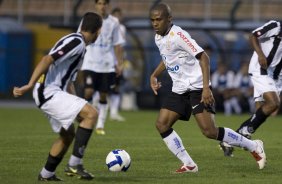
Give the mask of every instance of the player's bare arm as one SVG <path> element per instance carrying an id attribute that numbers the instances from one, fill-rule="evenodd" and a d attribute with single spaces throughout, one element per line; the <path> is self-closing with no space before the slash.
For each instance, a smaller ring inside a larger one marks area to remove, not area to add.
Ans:
<path id="1" fill-rule="evenodd" d="M 47 55 L 42 58 L 42 59 L 36 67 L 32 75 L 28 84 L 21 87 L 14 87 L 13 92 L 14 97 L 18 97 L 21 96 L 33 88 L 35 84 L 38 80 L 42 74 L 46 73 L 49 67 L 54 61 L 54 60 L 51 55 Z"/>
<path id="2" fill-rule="evenodd" d="M 117 59 L 116 72 L 118 76 L 122 74 L 123 68 L 123 63 L 124 57 L 123 59 L 124 53 L 124 51 L 122 45 L 118 45 L 114 46 L 115 55 Z"/>
<path id="3" fill-rule="evenodd" d="M 257 37 L 253 34 L 250 34 L 250 37 L 249 37 L 251 44 L 253 48 L 257 54 L 258 55 L 258 59 L 259 63 L 263 69 L 267 69 L 268 65 L 267 67 L 267 60 L 263 52 L 259 43 L 259 41 Z"/>
<path id="4" fill-rule="evenodd" d="M 165 69 L 166 68 L 164 63 L 165 62 L 161 61 L 157 68 L 154 71 L 151 75 L 150 80 L 150 84 L 153 91 L 155 95 L 158 95 L 157 91 L 160 87 L 161 89 L 161 82 L 158 82 L 157 78 Z"/>
<path id="5" fill-rule="evenodd" d="M 214 102 L 214 98 L 212 94 L 211 90 L 209 86 L 210 76 L 210 66 L 209 59 L 208 55 L 204 52 L 200 53 L 196 56 L 200 63 L 201 71 L 202 69 L 203 81 L 203 86 L 202 99 L 201 101 L 206 105 L 213 104 Z"/>

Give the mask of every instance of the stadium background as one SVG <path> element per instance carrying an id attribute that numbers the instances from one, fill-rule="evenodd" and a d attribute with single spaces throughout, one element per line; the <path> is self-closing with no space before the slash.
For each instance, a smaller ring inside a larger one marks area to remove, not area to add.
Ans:
<path id="1" fill-rule="evenodd" d="M 27 82 L 34 67 L 41 58 L 55 42 L 60 37 L 76 29 L 81 17 L 85 12 L 94 10 L 94 0 L 0 0 L 0 100 L 9 100 L 13 99 L 11 93 L 13 86 L 18 86 Z M 281 12 L 282 4 L 282 0 L 163 0 L 171 6 L 173 13 L 174 23 L 186 29 L 200 44 L 203 47 L 209 46 L 214 50 L 211 54 L 211 66 L 212 72 L 216 69 L 218 60 L 227 64 L 230 70 L 238 71 L 242 63 L 249 61 L 252 51 L 248 43 L 248 32 L 261 25 L 270 19 L 281 20 L 282 16 Z M 112 8 L 119 7 L 123 10 L 124 18 L 124 23 L 127 28 L 127 33 L 126 58 L 132 65 L 132 89 L 136 94 L 138 107 L 145 109 L 157 108 L 171 85 L 170 81 L 166 73 L 162 77 L 163 86 L 158 96 L 154 96 L 149 85 L 149 77 L 151 73 L 160 61 L 160 57 L 157 48 L 154 43 L 154 33 L 150 25 L 148 14 L 150 8 L 154 4 L 161 1 L 157 0 L 111 0 L 111 4 Z M 22 100 L 31 100 L 31 94 L 25 96 Z"/>

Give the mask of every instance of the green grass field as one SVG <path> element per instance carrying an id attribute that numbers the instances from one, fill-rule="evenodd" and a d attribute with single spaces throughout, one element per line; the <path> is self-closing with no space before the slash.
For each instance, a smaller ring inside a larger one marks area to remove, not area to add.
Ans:
<path id="1" fill-rule="evenodd" d="M 85 167 L 90 171 L 95 174 L 96 178 L 91 181 L 82 181 L 75 178 L 65 176 L 63 171 L 64 167 L 67 163 L 71 150 L 67 154 L 62 162 L 57 169 L 57 175 L 64 179 L 64 183 L 117 183 L 124 184 L 128 183 L 169 184 L 181 184 L 185 183 L 194 184 L 219 184 L 217 183 L 252 184 L 268 183 L 275 184 L 282 183 L 282 161 L 279 159 L 282 154 L 282 117 L 280 116 L 269 118 L 267 123 L 254 135 L 254 139 L 258 138 L 264 141 L 268 162 L 267 167 L 263 170 L 258 169 L 256 163 L 252 157 L 248 152 L 238 149 L 234 153 L 236 157 L 230 158 L 224 157 L 216 141 L 207 139 L 201 134 L 193 118 L 189 123 L 180 121 L 173 127 L 182 138 L 185 146 L 192 157 L 199 167 L 199 172 L 195 174 L 192 173 L 179 175 L 171 173 L 180 166 L 180 162 L 169 151 L 160 137 L 155 128 L 154 123 L 158 113 L 157 111 L 140 111 L 138 112 L 122 112 L 128 121 L 121 123 L 107 121 L 106 126 L 106 136 L 101 136 L 93 135 L 87 149 L 84 161 Z M 53 133 L 46 118 L 39 109 L 8 109 L 0 108 L 0 184 L 28 184 L 37 183 L 37 178 L 38 174 L 46 160 L 50 146 L 57 135 Z M 132 159 L 132 164 L 128 171 L 124 173 L 114 173 L 107 170 L 105 163 L 105 159 L 108 152 L 117 148 L 125 149 L 130 155 Z M 225 126 L 235 129 L 248 115 L 225 117 L 219 113 L 216 118 L 218 126 Z"/>

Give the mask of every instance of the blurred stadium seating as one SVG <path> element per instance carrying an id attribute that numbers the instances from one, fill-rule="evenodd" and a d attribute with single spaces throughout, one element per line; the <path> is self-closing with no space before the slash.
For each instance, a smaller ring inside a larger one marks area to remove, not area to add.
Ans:
<path id="1" fill-rule="evenodd" d="M 282 6 L 282 0 L 162 0 L 171 6 L 173 13 L 174 23 L 188 30 L 191 35 L 204 47 L 208 46 L 212 47 L 213 51 L 210 55 L 212 66 L 212 72 L 217 66 L 217 62 L 220 61 L 226 62 L 229 67 L 236 72 L 239 68 L 241 63 L 249 60 L 252 51 L 248 44 L 247 36 L 248 32 L 265 22 L 271 19 L 281 20 L 282 16 L 281 12 Z M 32 68 L 37 63 L 42 56 L 58 38 L 76 28 L 81 17 L 85 12 L 94 10 L 94 0 L 2 0 L 0 3 L 0 19 L 12 19 L 32 31 L 34 36 L 33 55 Z M 153 39 L 154 34 L 151 28 L 148 17 L 149 10 L 154 3 L 162 1 L 158 0 L 111 0 L 112 7 L 120 7 L 124 12 L 124 23 L 128 30 L 126 50 L 127 50 L 127 59 L 132 62 L 134 68 L 138 74 L 135 83 L 135 89 L 137 92 L 137 99 L 139 107 L 150 108 L 154 108 L 159 106 L 167 91 L 171 86 L 170 81 L 166 74 L 163 75 L 163 83 L 164 89 L 160 92 L 160 96 L 156 97 L 152 94 L 149 84 L 149 75 L 161 60 Z M 6 97 L 10 95 L 1 95 Z"/>

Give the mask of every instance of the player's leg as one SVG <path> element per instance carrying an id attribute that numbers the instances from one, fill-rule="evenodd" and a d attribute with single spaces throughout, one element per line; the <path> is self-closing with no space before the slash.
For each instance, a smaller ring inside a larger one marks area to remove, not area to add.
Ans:
<path id="1" fill-rule="evenodd" d="M 61 128 L 59 135 L 60 135 L 58 139 L 56 139 L 51 148 L 45 165 L 42 169 L 38 177 L 38 180 L 43 181 L 60 181 L 61 179 L 57 177 L 56 178 L 55 171 L 57 167 L 60 163 L 69 147 L 73 140 L 75 133 L 75 129 L 73 125 L 71 125 L 68 130 L 66 130 L 63 128 Z"/>
<path id="2" fill-rule="evenodd" d="M 65 173 L 70 176 L 78 176 L 78 178 L 82 179 L 86 179 L 88 180 L 93 179 L 94 176 L 86 170 L 84 169 L 83 164 L 83 160 L 84 152 L 87 147 L 88 142 L 92 134 L 93 128 L 95 125 L 97 120 L 98 114 L 98 112 L 91 105 L 87 103 L 81 110 L 79 113 L 79 117 L 81 118 L 81 121 L 76 131 L 75 139 L 72 154 L 70 158 L 67 166 L 65 169 Z"/>
<path id="3" fill-rule="evenodd" d="M 125 118 L 123 117 L 119 114 L 119 110 L 121 98 L 120 91 L 119 86 L 120 88 L 121 77 L 119 76 L 120 77 L 116 77 L 116 81 L 115 88 L 111 90 L 110 95 L 110 119 L 116 121 L 121 121 L 119 122 L 125 121 Z"/>
<path id="4" fill-rule="evenodd" d="M 253 141 L 246 138 L 240 134 L 229 128 L 223 127 L 216 127 L 214 119 L 214 115 L 209 112 L 205 110 L 201 113 L 197 113 L 194 115 L 199 127 L 204 135 L 208 138 L 217 140 L 223 142 L 225 142 L 230 145 L 233 146 L 244 148 L 250 151 L 256 160 L 259 166 L 259 169 L 263 169 L 266 163 L 266 158 L 263 147 L 263 143 L 259 140 L 257 140 Z"/>
<path id="5" fill-rule="evenodd" d="M 263 92 L 263 97 L 264 101 L 263 105 L 257 109 L 255 113 L 247 120 L 241 124 L 237 131 L 238 132 L 243 135 L 249 136 L 255 132 L 265 121 L 270 115 L 278 109 L 279 109 L 280 102 L 280 98 L 278 96 L 276 92 L 272 91 L 264 93 Z"/>
<path id="6" fill-rule="evenodd" d="M 99 98 L 100 96 L 98 104 L 99 114 L 96 127 L 96 130 L 95 130 L 98 135 L 105 135 L 105 129 L 104 131 L 106 119 L 108 111 L 108 107 L 107 98 L 108 93 L 99 91 Z"/>
<path id="7" fill-rule="evenodd" d="M 98 92 L 99 90 L 100 99 L 98 105 L 99 113 L 98 122 L 97 120 L 96 130 L 95 130 L 98 135 L 105 135 L 105 131 L 104 129 L 107 115 L 108 111 L 108 105 L 107 98 L 109 93 L 111 89 L 115 87 L 115 78 L 116 76 L 114 72 L 110 72 L 112 73 L 96 73 L 98 76 L 96 82 L 95 80 L 96 85 L 95 85 Z"/>
<path id="8" fill-rule="evenodd" d="M 187 105 L 186 106 L 187 99 L 185 102 L 184 97 L 183 97 L 174 93 L 173 93 L 168 96 L 161 109 L 158 117 L 156 123 L 156 127 L 162 138 L 165 143 L 170 151 L 182 162 L 182 166 L 178 169 L 177 168 L 176 173 L 193 172 L 197 172 L 198 168 L 196 164 L 190 156 L 186 150 L 182 142 L 182 140 L 175 130 L 174 131 L 172 127 L 175 122 L 179 119 L 188 120 L 190 116 L 190 111 L 186 109 Z"/>

